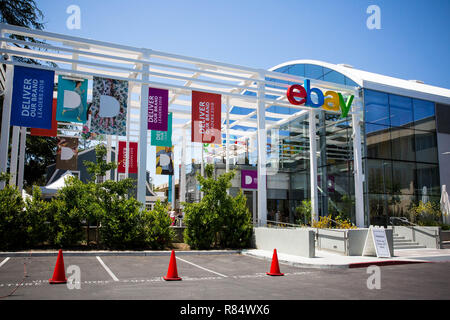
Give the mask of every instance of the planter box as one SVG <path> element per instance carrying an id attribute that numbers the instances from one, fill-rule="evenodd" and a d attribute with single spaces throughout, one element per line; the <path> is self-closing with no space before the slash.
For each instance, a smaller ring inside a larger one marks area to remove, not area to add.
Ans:
<path id="1" fill-rule="evenodd" d="M 302 228 L 288 229 L 274 228 L 258 227 L 254 229 L 254 237 L 255 247 L 258 249 L 270 251 L 277 249 L 277 252 L 311 258 L 315 257 L 315 246 L 314 231 L 310 229 Z"/>
<path id="2" fill-rule="evenodd" d="M 348 256 L 361 256 L 368 233 L 369 229 L 367 228 L 362 228 L 358 229 L 316 229 L 317 235 L 317 248 L 320 250 L 326 250 L 331 251 Z M 389 248 L 392 256 L 394 255 L 393 240 L 393 232 L 389 229 L 385 229 Z"/>

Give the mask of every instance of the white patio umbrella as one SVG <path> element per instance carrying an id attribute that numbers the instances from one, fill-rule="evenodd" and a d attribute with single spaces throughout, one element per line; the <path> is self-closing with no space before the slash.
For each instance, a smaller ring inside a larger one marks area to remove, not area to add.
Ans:
<path id="1" fill-rule="evenodd" d="M 443 222 L 446 224 L 450 224 L 450 202 L 448 194 L 446 190 L 446 185 L 442 185 L 442 190 L 440 202 L 441 211 L 443 216 Z"/>
<path id="2" fill-rule="evenodd" d="M 423 186 L 422 191 L 422 201 L 424 204 L 428 202 L 429 198 L 427 194 L 427 187 L 425 186 Z"/>

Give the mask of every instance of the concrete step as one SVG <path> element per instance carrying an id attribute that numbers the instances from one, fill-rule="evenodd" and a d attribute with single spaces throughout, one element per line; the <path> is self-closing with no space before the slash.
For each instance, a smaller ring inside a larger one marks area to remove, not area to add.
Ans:
<path id="1" fill-rule="evenodd" d="M 394 242 L 396 240 L 403 240 L 407 239 L 403 236 L 394 236 L 393 238 Z"/>
<path id="2" fill-rule="evenodd" d="M 394 245 L 394 250 L 397 249 L 411 249 L 426 248 L 426 246 L 420 245 L 417 243 L 409 243 L 411 244 Z"/>
<path id="3" fill-rule="evenodd" d="M 397 240 L 394 239 L 394 244 L 405 244 L 412 243 L 412 240 L 405 239 Z"/>

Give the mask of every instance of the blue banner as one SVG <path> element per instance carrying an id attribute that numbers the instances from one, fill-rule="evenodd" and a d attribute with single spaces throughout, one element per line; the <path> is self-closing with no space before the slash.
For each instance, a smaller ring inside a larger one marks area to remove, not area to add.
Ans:
<path id="1" fill-rule="evenodd" d="M 54 80 L 54 71 L 18 66 L 14 66 L 14 73 L 11 111 L 11 125 L 33 128 L 47 129 L 51 129 L 52 125 L 52 108 Z"/>

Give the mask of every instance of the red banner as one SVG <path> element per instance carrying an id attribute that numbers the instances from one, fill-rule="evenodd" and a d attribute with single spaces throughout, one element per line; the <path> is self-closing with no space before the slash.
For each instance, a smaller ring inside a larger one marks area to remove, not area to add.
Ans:
<path id="1" fill-rule="evenodd" d="M 221 144 L 221 95 L 196 91 L 192 91 L 192 101 L 191 134 L 191 141 L 194 142 L 208 143 Z"/>
<path id="2" fill-rule="evenodd" d="M 51 129 L 45 129 L 31 128 L 29 133 L 33 136 L 43 136 L 56 137 L 57 135 L 57 124 L 56 117 L 57 103 L 57 99 L 53 99 L 52 110 L 52 125 Z"/>
<path id="3" fill-rule="evenodd" d="M 136 142 L 129 142 L 129 162 L 128 173 L 137 173 L 137 165 L 138 147 L 138 143 Z M 126 142 L 124 141 L 119 141 L 118 165 L 118 172 L 121 173 L 125 173 L 126 171 Z"/>

